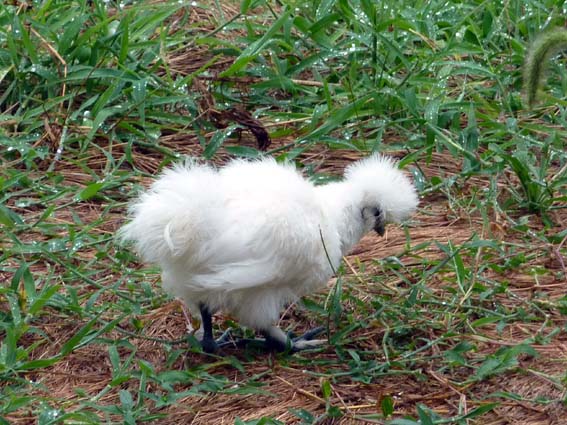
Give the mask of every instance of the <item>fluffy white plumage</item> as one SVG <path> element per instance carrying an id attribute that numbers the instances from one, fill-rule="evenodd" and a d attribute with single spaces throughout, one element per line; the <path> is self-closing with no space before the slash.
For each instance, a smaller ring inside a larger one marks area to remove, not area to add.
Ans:
<path id="1" fill-rule="evenodd" d="M 293 165 L 279 164 L 271 157 L 255 161 L 235 160 L 219 170 L 190 161 L 166 170 L 130 208 L 132 220 L 121 229 L 121 238 L 132 241 L 144 261 L 158 264 L 162 270 L 163 287 L 172 294 L 184 300 L 192 311 L 196 312 L 205 305 L 210 313 L 221 310 L 231 313 L 242 324 L 280 339 L 285 337 L 274 325 L 285 305 L 324 286 L 346 253 L 370 230 L 383 231 L 384 223 L 399 222 L 410 216 L 419 201 L 412 183 L 397 167 L 396 162 L 386 157 L 375 155 L 348 166 L 343 181 L 317 187 L 301 176 Z"/>

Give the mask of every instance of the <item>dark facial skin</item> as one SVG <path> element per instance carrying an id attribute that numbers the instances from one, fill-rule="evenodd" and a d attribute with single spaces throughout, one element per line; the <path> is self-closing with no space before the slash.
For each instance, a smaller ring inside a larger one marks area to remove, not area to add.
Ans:
<path id="1" fill-rule="evenodd" d="M 376 207 L 367 207 L 363 209 L 362 214 L 364 219 L 369 220 L 372 216 L 374 219 L 374 223 L 373 230 L 377 232 L 380 236 L 384 236 L 385 230 L 385 222 L 384 215 L 380 209 Z"/>
<path id="2" fill-rule="evenodd" d="M 385 227 L 384 218 L 381 211 L 378 208 L 375 214 L 374 214 L 376 218 L 374 229 L 380 236 L 384 236 L 385 232 Z"/>

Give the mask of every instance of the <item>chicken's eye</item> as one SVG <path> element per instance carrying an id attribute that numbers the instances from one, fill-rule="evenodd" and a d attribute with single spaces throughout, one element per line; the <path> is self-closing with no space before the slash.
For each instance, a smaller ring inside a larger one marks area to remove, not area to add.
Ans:
<path id="1" fill-rule="evenodd" d="M 381 212 L 379 208 L 375 207 L 367 207 L 362 209 L 362 217 L 364 218 L 368 218 L 373 216 L 376 217 L 380 216 Z"/>

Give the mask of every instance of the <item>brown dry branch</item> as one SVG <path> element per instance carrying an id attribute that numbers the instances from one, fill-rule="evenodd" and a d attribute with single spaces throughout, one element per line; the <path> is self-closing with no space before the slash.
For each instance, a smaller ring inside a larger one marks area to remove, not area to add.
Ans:
<path id="1" fill-rule="evenodd" d="M 200 103 L 201 110 L 200 115 L 213 124 L 215 127 L 223 129 L 228 127 L 230 122 L 240 125 L 251 132 L 254 136 L 259 150 L 264 151 L 270 146 L 271 142 L 270 136 L 262 123 L 258 119 L 254 118 L 250 112 L 241 107 L 237 107 L 221 110 L 217 109 L 214 98 L 205 85 L 201 82 L 198 77 L 193 80 L 193 86 L 202 96 Z"/>

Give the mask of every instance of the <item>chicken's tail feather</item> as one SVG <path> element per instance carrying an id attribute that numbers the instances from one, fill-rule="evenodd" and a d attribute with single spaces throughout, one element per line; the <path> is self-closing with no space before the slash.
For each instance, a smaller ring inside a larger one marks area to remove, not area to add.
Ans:
<path id="1" fill-rule="evenodd" d="M 118 231 L 118 242 L 123 243 L 131 242 L 144 261 L 152 263 L 163 264 L 173 260 L 182 255 L 193 247 L 191 242 L 199 238 L 199 228 L 203 228 L 199 222 L 199 217 L 203 217 L 198 210 L 204 205 L 210 205 L 210 192 L 203 189 L 214 187 L 217 174 L 214 169 L 191 162 L 186 162 L 165 171 L 146 193 L 142 194 L 135 203 L 130 206 L 129 213 L 131 220 Z"/>

